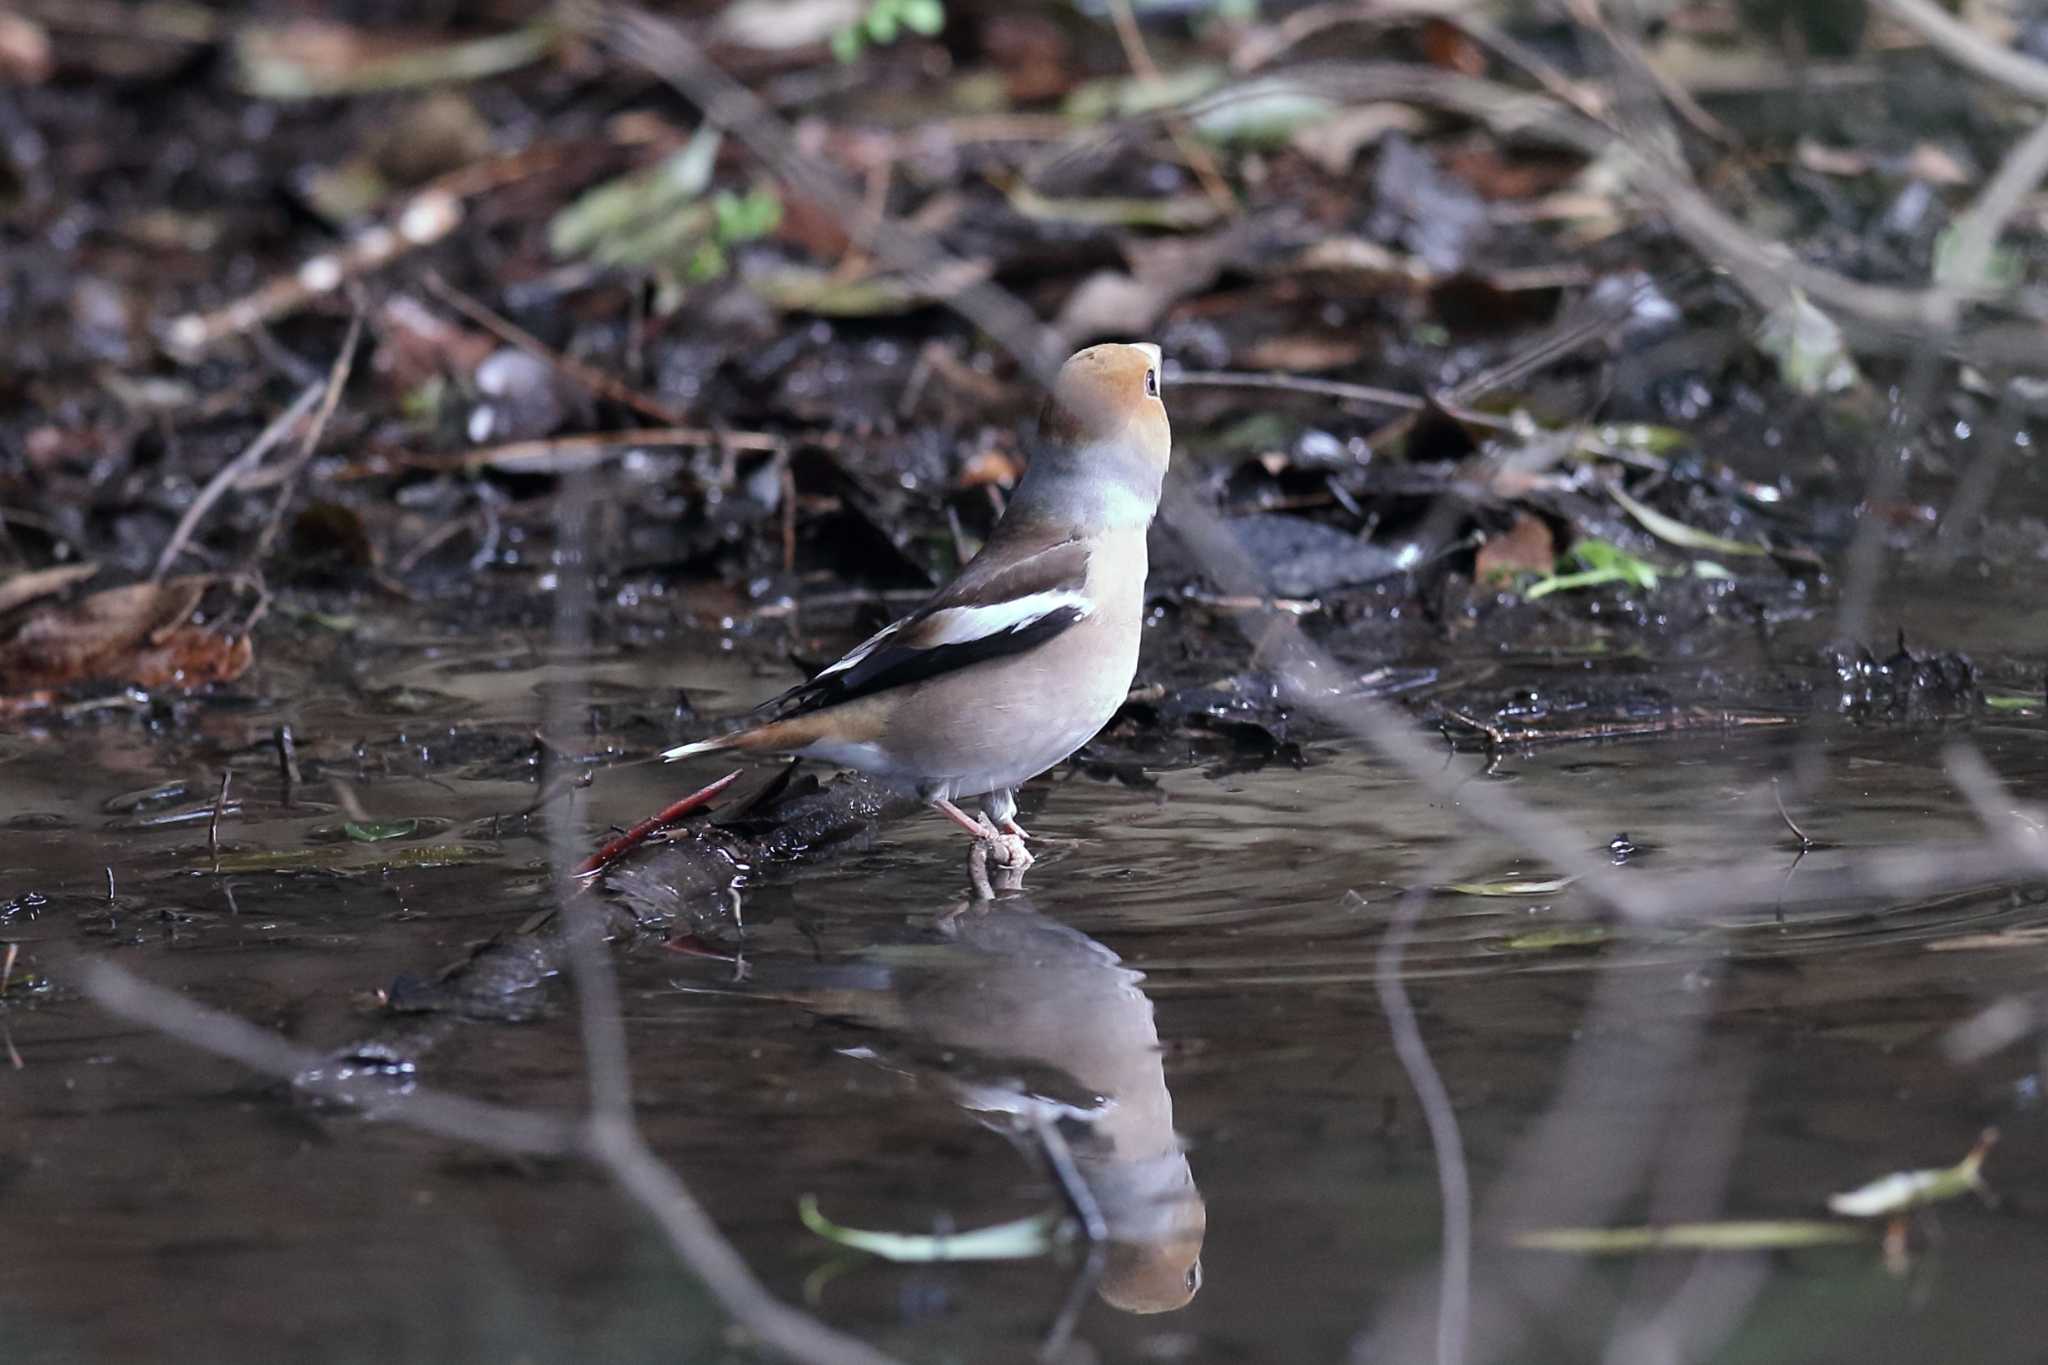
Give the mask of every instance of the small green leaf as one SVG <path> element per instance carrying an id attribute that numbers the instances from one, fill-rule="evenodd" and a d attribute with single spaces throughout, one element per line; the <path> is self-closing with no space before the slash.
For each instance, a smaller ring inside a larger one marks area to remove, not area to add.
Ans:
<path id="1" fill-rule="evenodd" d="M 1657 570 L 1647 562 L 1605 541 L 1587 537 L 1572 547 L 1571 558 L 1586 567 L 1580 572 L 1555 574 L 1532 585 L 1522 593 L 1525 600 L 1535 601 L 1554 592 L 1593 587 L 1622 581 L 1651 592 L 1658 584 Z"/>
<path id="2" fill-rule="evenodd" d="M 1890 1217 L 1933 1203 L 1949 1200 L 1968 1192 L 1988 1194 L 1980 1173 L 1985 1156 L 1998 1139 L 1997 1129 L 1986 1130 L 1963 1160 L 1949 1168 L 1897 1172 L 1850 1191 L 1828 1196 L 1828 1209 L 1843 1216 L 1862 1218 Z"/>
<path id="3" fill-rule="evenodd" d="M 1562 924 L 1534 930 L 1508 938 L 1503 945 L 1506 950 L 1516 952 L 1544 952 L 1599 946 L 1608 940 L 1610 934 L 1604 926 L 1593 924 Z"/>
<path id="4" fill-rule="evenodd" d="M 723 190 L 713 197 L 714 233 L 721 244 L 731 245 L 760 239 L 772 233 L 782 222 L 783 208 L 780 198 L 770 189 L 754 189 L 742 196 Z"/>
<path id="5" fill-rule="evenodd" d="M 1737 556 L 1758 556 L 1768 553 L 1764 547 L 1720 536 L 1694 528 L 1658 512 L 1637 500 L 1617 485 L 1609 488 L 1611 495 L 1647 531 L 1664 541 L 1687 549 Z"/>
<path id="6" fill-rule="evenodd" d="M 719 278 L 726 272 L 727 260 L 725 253 L 718 243 L 709 239 L 699 242 L 683 272 L 692 283 L 702 283 Z"/>
<path id="7" fill-rule="evenodd" d="M 1777 361 L 1781 378 L 1791 387 L 1808 398 L 1839 392 L 1857 383 L 1860 375 L 1837 324 L 1797 289 L 1788 303 L 1767 318 L 1756 340 L 1760 349 Z"/>
<path id="8" fill-rule="evenodd" d="M 1576 880 L 1575 876 L 1567 875 L 1542 878 L 1511 875 L 1488 881 L 1449 883 L 1444 889 L 1460 894 L 1481 897 L 1510 897 L 1553 894 L 1565 890 Z"/>
<path id="9" fill-rule="evenodd" d="M 830 40 L 830 47 L 835 58 L 843 64 L 851 64 L 859 58 L 865 44 L 858 26 L 850 26 L 834 32 Z"/>
<path id="10" fill-rule="evenodd" d="M 799 1200 L 799 1214 L 805 1226 L 815 1234 L 837 1244 L 863 1250 L 887 1260 L 906 1263 L 951 1261 L 1031 1259 L 1049 1253 L 1060 1218 L 1049 1213 L 951 1235 L 907 1234 L 850 1228 L 832 1223 L 821 1214 L 815 1196 L 806 1194 Z"/>
<path id="11" fill-rule="evenodd" d="M 943 30 L 946 17 L 944 7 L 940 0 L 903 0 L 898 9 L 904 25 L 920 35 L 932 36 Z"/>
<path id="12" fill-rule="evenodd" d="M 898 35 L 898 19 L 893 9 L 884 5 L 877 5 L 866 17 L 865 25 L 867 37 L 878 45 L 887 45 L 893 42 Z"/>
<path id="13" fill-rule="evenodd" d="M 419 825 L 417 817 L 387 822 L 348 822 L 343 825 L 343 831 L 352 840 L 367 843 L 377 842 L 408 837 L 417 832 Z"/>

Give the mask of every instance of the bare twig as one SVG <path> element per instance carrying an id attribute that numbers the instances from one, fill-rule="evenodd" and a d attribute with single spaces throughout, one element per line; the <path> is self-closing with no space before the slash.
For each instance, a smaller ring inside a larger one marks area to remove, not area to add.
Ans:
<path id="1" fill-rule="evenodd" d="M 384 266 L 411 251 L 446 238 L 462 221 L 463 209 L 459 198 L 438 189 L 416 193 L 393 215 L 390 226 L 379 225 L 365 230 L 337 251 L 310 255 L 295 271 L 277 277 L 251 293 L 211 313 L 183 315 L 172 320 L 164 330 L 165 345 L 175 354 L 191 358 L 222 340 L 305 306 L 311 300 L 336 291 L 349 281 Z"/>
<path id="2" fill-rule="evenodd" d="M 1802 852 L 1808 851 L 1815 847 L 1815 843 L 1792 818 L 1789 814 L 1784 803 L 1778 779 L 1774 776 L 1771 780 L 1771 787 L 1778 814 L 1799 845 Z"/>
<path id="3" fill-rule="evenodd" d="M 1467 1355 L 1471 1289 L 1471 1203 L 1470 1184 L 1456 1111 L 1442 1079 L 1433 1063 L 1401 975 L 1402 959 L 1431 888 L 1447 875 L 1439 871 L 1402 896 L 1375 957 L 1375 983 L 1395 1051 L 1423 1112 L 1435 1155 L 1441 1208 L 1442 1264 L 1436 1343 L 1437 1365 L 1461 1365 Z"/>
<path id="4" fill-rule="evenodd" d="M 282 525 L 284 516 L 303 470 L 316 450 L 347 383 L 354 361 L 363 328 L 362 314 L 358 310 L 352 317 L 343 345 L 325 381 L 325 394 L 318 410 L 306 429 L 296 454 L 283 468 L 282 484 L 270 513 L 245 563 L 245 571 L 259 571 Z"/>
<path id="5" fill-rule="evenodd" d="M 1991 180 L 1987 182 L 1966 211 L 1954 220 L 1948 252 L 1938 271 L 1953 290 L 1970 291 L 1995 287 L 1985 276 L 1998 238 L 2018 208 L 2048 175 L 2048 117 L 2044 117 L 2008 154 Z"/>
<path id="6" fill-rule="evenodd" d="M 1958 63 L 2029 98 L 2048 102 L 2048 65 L 2011 49 L 1996 45 L 1929 0 L 1877 0 L 1880 5 Z"/>
<path id="7" fill-rule="evenodd" d="M 84 993 L 109 1012 L 269 1076 L 292 1082 L 310 1093 L 371 1109 L 378 1117 L 507 1153 L 535 1155 L 570 1155 L 577 1149 L 577 1125 L 572 1117 L 479 1102 L 417 1087 L 400 1091 L 378 1085 L 366 1090 L 364 1080 L 329 1066 L 330 1058 L 298 1046 L 233 1016 L 197 1005 L 176 993 L 148 983 L 109 962 L 89 960 L 77 977 Z"/>
<path id="8" fill-rule="evenodd" d="M 1691 93 L 1656 66 L 1634 36 L 1608 22 L 1600 0 L 1568 0 L 1569 9 L 1576 19 L 1604 39 L 1629 69 L 1651 84 L 1681 117 L 1698 132 L 1724 146 L 1735 146 L 1736 139 L 1727 126 L 1701 106 Z"/>
<path id="9" fill-rule="evenodd" d="M 247 448 L 218 470 L 186 509 L 151 573 L 151 581 L 160 581 L 189 541 L 196 528 L 207 512 L 225 491 L 244 475 L 253 470 L 312 410 L 321 399 L 325 386 L 316 382 L 303 390 L 290 406 L 267 426 Z"/>
<path id="10" fill-rule="evenodd" d="M 205 1008 L 103 961 L 90 961 L 78 973 L 82 991 L 111 1013 L 320 1096 L 365 1108 L 372 1116 L 501 1152 L 537 1156 L 581 1156 L 601 1167 L 630 1199 L 653 1218 L 680 1257 L 735 1319 L 764 1345 L 806 1365 L 895 1365 L 892 1357 L 825 1326 L 775 1299 L 757 1280 L 680 1181 L 645 1146 L 631 1125 L 479 1102 L 421 1087 L 393 1088 L 330 1065 L 331 1060 L 229 1015 Z"/>
<path id="11" fill-rule="evenodd" d="M 1227 217 L 1240 213 L 1241 206 L 1207 146 L 1197 140 L 1184 118 L 1168 117 L 1166 125 L 1183 159 L 1193 171 L 1216 208 Z M 1141 83 L 1157 86 L 1163 78 L 1150 54 L 1130 0 L 1109 0 L 1110 13 L 1120 45 L 1133 72 Z"/>
<path id="12" fill-rule="evenodd" d="M 208 826 L 208 846 L 210 858 L 217 863 L 219 858 L 219 826 L 226 804 L 232 776 L 232 768 L 224 768 L 216 800 L 213 806 Z"/>
<path id="13" fill-rule="evenodd" d="M 289 808 L 293 805 L 297 789 L 302 783 L 302 776 L 297 759 L 294 735 L 290 724 L 279 724 L 274 731 L 274 738 L 279 756 L 283 793 L 282 800 L 285 807 Z"/>
<path id="14" fill-rule="evenodd" d="M 437 273 L 428 270 L 421 278 L 428 289 L 444 302 L 509 345 L 527 353 L 593 393 L 619 403 L 669 427 L 681 427 L 688 420 L 682 410 L 643 393 L 601 371 L 558 352 L 478 300 L 451 285 Z"/>
<path id="15" fill-rule="evenodd" d="M 566 473 L 571 469 L 597 464 L 635 448 L 724 446 L 728 449 L 775 453 L 786 449 L 793 442 L 831 446 L 837 443 L 833 432 L 789 439 L 767 432 L 722 432 L 697 427 L 664 427 L 612 432 L 588 433 L 512 442 L 443 454 L 390 453 L 373 456 L 337 475 L 344 480 L 385 477 L 392 468 L 456 470 L 491 468 L 504 472 Z"/>
<path id="16" fill-rule="evenodd" d="M 1323 380 L 1274 372 L 1261 373 L 1232 371 L 1182 371 L 1171 375 L 1170 383 L 1176 386 L 1266 389 L 1353 401 L 1417 412 L 1428 411 L 1431 405 L 1428 399 L 1400 391 L 1340 381 Z"/>

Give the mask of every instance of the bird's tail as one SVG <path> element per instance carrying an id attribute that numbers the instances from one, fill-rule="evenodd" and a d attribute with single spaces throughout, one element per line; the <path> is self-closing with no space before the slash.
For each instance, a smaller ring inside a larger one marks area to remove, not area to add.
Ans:
<path id="1" fill-rule="evenodd" d="M 665 761 L 675 761 L 703 753 L 730 750 L 747 752 L 792 753 L 803 749 L 821 737 L 821 723 L 814 714 L 776 721 L 682 745 L 664 752 L 661 756 Z"/>

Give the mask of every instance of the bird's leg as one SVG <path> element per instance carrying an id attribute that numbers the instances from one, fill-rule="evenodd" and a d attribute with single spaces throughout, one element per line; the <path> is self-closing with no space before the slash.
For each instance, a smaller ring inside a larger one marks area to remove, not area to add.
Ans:
<path id="1" fill-rule="evenodd" d="M 1018 835 L 1000 831 L 986 817 L 978 821 L 968 817 L 956 804 L 940 797 L 931 802 L 934 808 L 977 841 L 969 853 L 969 873 L 978 895 L 985 899 L 992 897 L 988 871 L 991 864 L 1006 873 L 1004 889 L 1015 889 L 1014 877 L 1021 875 L 1035 860 Z"/>
<path id="2" fill-rule="evenodd" d="M 983 808 L 988 818 L 996 828 L 1022 839 L 1030 839 L 1030 835 L 1016 820 L 1017 805 L 1013 789 L 1003 788 L 990 793 L 983 799 Z"/>

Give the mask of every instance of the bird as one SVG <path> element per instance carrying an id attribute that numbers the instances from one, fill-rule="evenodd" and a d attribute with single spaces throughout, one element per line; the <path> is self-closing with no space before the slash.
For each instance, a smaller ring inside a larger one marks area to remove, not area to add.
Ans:
<path id="1" fill-rule="evenodd" d="M 1096 735 L 1124 702 L 1135 674 L 1142 630 L 1149 526 L 1157 511 L 1171 450 L 1171 428 L 1160 392 L 1161 350 L 1154 342 L 1099 344 L 1076 352 L 1062 365 L 1042 410 L 1029 464 L 983 547 L 955 576 L 911 613 L 887 625 L 810 679 L 758 708 L 752 724 L 665 751 L 669 762 L 717 750 L 798 755 L 861 771 L 895 788 L 908 790 L 977 840 L 971 854 L 1019 871 L 1034 861 L 1016 818 L 1016 787 L 1061 763 Z M 956 803 L 980 797 L 983 818 L 970 818 Z"/>

